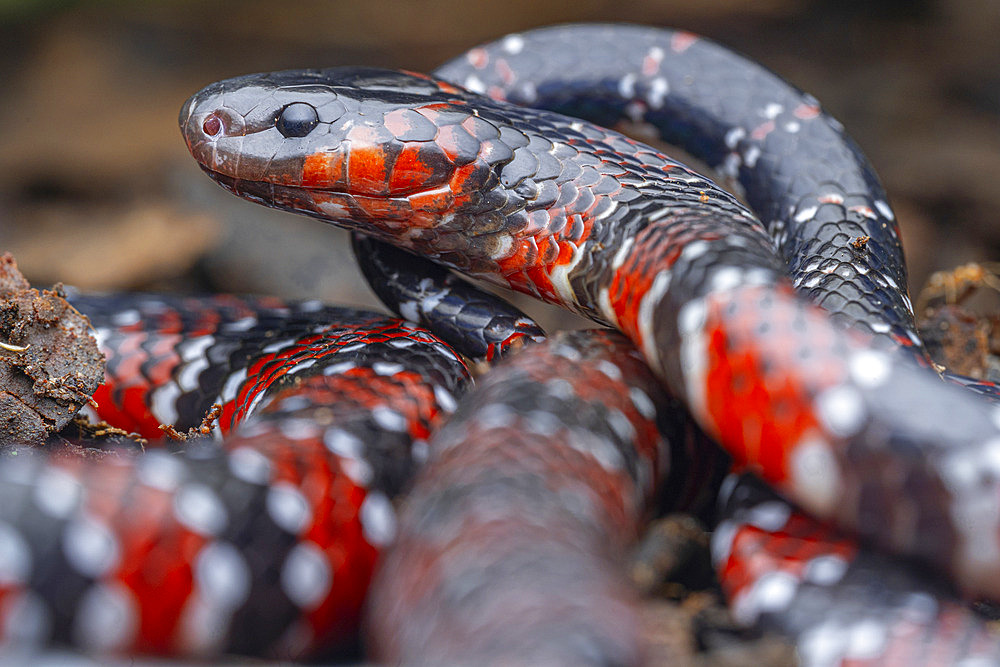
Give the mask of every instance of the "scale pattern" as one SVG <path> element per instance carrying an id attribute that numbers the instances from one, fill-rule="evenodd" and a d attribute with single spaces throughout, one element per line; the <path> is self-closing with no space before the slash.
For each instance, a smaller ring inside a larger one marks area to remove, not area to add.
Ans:
<path id="1" fill-rule="evenodd" d="M 860 548 L 855 541 L 795 510 L 751 476 L 729 478 L 723 493 L 724 519 L 713 534 L 713 559 L 737 621 L 748 625 L 755 624 L 793 638 L 803 665 L 906 665 L 995 664 L 1000 658 L 1000 637 L 991 625 L 959 602 L 951 590 L 929 579 L 921 569 Z"/>
<path id="2" fill-rule="evenodd" d="M 354 234 L 352 240 L 354 251 L 366 280 L 379 298 L 392 312 L 428 328 L 456 349 L 473 358 L 494 361 L 530 342 L 539 342 L 546 337 L 541 327 L 525 314 L 504 300 L 469 284 L 443 267 L 370 238 Z"/>
<path id="3" fill-rule="evenodd" d="M 624 119 L 639 124 L 642 131 L 682 148 L 740 184 L 751 207 L 766 224 L 797 288 L 840 319 L 895 344 L 920 347 L 906 286 L 906 273 L 896 220 L 872 166 L 836 120 L 822 110 L 818 101 L 763 67 L 704 38 L 687 32 L 638 25 L 562 25 L 511 35 L 472 50 L 434 71 L 437 76 L 493 98 L 578 116 L 609 127 Z"/>
<path id="4" fill-rule="evenodd" d="M 384 662 L 450 664 L 640 664 L 642 655 L 636 600 L 619 566 L 671 464 L 666 429 L 670 402 L 627 338 L 607 331 L 562 333 L 547 342 L 530 346 L 486 375 L 432 440 L 430 462 L 420 471 L 400 516 L 400 536 L 382 564 L 370 603 L 371 644 Z"/>

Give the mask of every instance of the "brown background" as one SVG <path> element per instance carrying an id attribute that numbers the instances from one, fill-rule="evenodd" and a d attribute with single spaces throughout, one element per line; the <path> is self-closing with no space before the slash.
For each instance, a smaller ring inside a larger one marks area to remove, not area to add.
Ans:
<path id="1" fill-rule="evenodd" d="M 1000 3 L 993 0 L 780 0 L 510 1 L 491 3 L 445 0 L 328 2 L 221 1 L 30 3 L 0 0 L 0 249 L 12 250 L 29 278 L 41 284 L 60 281 L 90 289 L 228 290 L 323 298 L 332 302 L 367 303 L 371 297 L 358 279 L 338 232 L 314 221 L 265 210 L 232 197 L 211 184 L 188 157 L 176 127 L 176 115 L 185 98 L 210 81 L 246 72 L 295 67 L 364 64 L 427 70 L 477 43 L 513 31 L 561 21 L 620 20 L 683 27 L 716 39 L 759 60 L 818 97 L 858 140 L 881 174 L 903 226 L 913 289 L 933 270 L 967 261 L 1000 259 L 1000 39 Z"/>

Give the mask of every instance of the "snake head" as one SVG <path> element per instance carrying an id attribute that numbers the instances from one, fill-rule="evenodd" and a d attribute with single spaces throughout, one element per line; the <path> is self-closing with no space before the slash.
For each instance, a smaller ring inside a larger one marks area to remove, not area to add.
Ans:
<path id="1" fill-rule="evenodd" d="M 202 168 L 222 186 L 240 196 L 276 208 L 295 211 L 367 233 L 436 258 L 455 250 L 456 240 L 443 241 L 448 223 L 464 208 L 476 207 L 498 182 L 497 168 L 512 159 L 513 150 L 501 141 L 497 125 L 480 117 L 475 103 L 483 99 L 444 82 L 413 73 L 361 68 L 336 68 L 250 75 L 213 83 L 190 98 L 181 109 L 180 126 L 188 148 Z"/>
<path id="2" fill-rule="evenodd" d="M 250 75 L 211 84 L 186 102 L 179 120 L 190 152 L 216 182 L 239 196 L 271 207 L 293 211 L 362 232 L 465 273 L 572 307 L 578 305 L 567 267 L 588 265 L 582 254 L 611 246 L 604 243 L 585 245 L 597 221 L 631 214 L 627 202 L 641 198 L 646 204 L 664 194 L 660 181 L 674 179 L 672 187 L 703 192 L 712 185 L 654 150 L 603 128 L 553 113 L 496 102 L 426 75 L 366 68 L 339 68 Z"/>

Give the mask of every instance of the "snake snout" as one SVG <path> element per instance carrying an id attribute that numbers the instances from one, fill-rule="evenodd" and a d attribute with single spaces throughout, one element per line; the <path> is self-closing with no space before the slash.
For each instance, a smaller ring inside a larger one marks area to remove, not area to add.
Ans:
<path id="1" fill-rule="evenodd" d="M 193 98 L 184 105 L 181 111 L 180 126 L 189 149 L 201 142 L 212 141 L 225 137 L 232 137 L 243 136 L 246 131 L 246 124 L 244 118 L 239 114 L 220 105 L 206 104 Z"/>
<path id="2" fill-rule="evenodd" d="M 219 172 L 235 177 L 240 175 L 234 172 L 239 162 L 232 154 L 232 147 L 228 145 L 231 139 L 241 142 L 246 133 L 246 121 L 242 115 L 224 105 L 220 95 L 207 94 L 204 90 L 185 101 L 180 111 L 179 120 L 180 129 L 190 153 L 202 167 L 211 172 Z"/>

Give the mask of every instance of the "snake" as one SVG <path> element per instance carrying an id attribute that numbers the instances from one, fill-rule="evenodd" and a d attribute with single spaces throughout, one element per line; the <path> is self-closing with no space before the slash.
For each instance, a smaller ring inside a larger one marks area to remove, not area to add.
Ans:
<path id="1" fill-rule="evenodd" d="M 899 349 L 918 347 L 903 280 L 905 275 L 894 217 L 864 156 L 816 102 L 766 70 L 692 34 L 639 27 L 575 26 L 551 28 L 502 39 L 440 69 L 450 80 L 406 72 L 354 67 L 280 72 L 239 77 L 209 85 L 185 104 L 179 118 L 189 150 L 209 177 L 238 196 L 352 229 L 485 281 L 534 295 L 620 329 L 704 430 L 745 467 L 813 516 L 830 521 L 887 550 L 920 560 L 947 574 L 966 595 L 997 596 L 1000 414 L 991 402 L 946 382 Z M 566 59 L 632 63 L 631 74 L 609 76 L 607 66 L 579 67 L 611 104 L 647 123 L 681 110 L 673 133 L 690 152 L 737 175 L 766 224 L 734 196 L 657 150 L 609 129 L 543 107 L 559 105 L 574 94 L 545 96 L 547 90 L 575 88 Z M 523 85 L 530 108 L 492 99 L 518 89 L 518 56 L 554 70 L 551 81 Z M 730 75 L 749 81 L 741 91 Z M 890 304 L 870 314 L 869 304 Z"/>
<path id="2" fill-rule="evenodd" d="M 751 470 L 815 516 L 830 520 L 893 552 L 911 555 L 948 573 L 967 594 L 996 595 L 996 461 L 998 418 L 995 407 L 912 363 L 923 356 L 905 289 L 905 269 L 893 214 L 867 160 L 817 102 L 757 65 L 688 32 L 617 25 L 556 27 L 506 37 L 442 67 L 433 76 L 366 68 L 294 71 L 240 77 L 210 85 L 190 99 L 180 113 L 182 132 L 195 159 L 220 185 L 249 200 L 345 226 L 474 277 L 557 303 L 624 331 L 665 386 L 684 403 L 699 426 L 729 451 L 739 467 Z M 142 345 L 141 375 L 151 370 L 161 379 L 99 401 L 115 407 L 131 400 L 145 427 L 164 420 L 147 409 L 159 407 L 179 425 L 183 399 L 204 407 L 218 399 L 236 442 L 269 433 L 266 425 L 236 426 L 256 402 L 269 414 L 317 409 L 301 394 L 283 402 L 241 385 L 277 356 L 310 379 L 323 365 L 297 354 L 299 341 L 271 328 L 256 352 L 265 358 L 225 378 L 211 362 L 217 340 L 256 330 L 259 311 L 289 317 L 285 305 L 231 304 L 240 314 L 221 319 L 192 300 L 173 310 L 151 296 L 143 305 L 109 315 L 106 339 L 166 312 L 176 328 L 156 346 Z M 230 445 L 159 458 L 143 478 L 145 462 L 68 464 L 27 455 L 13 467 L 7 481 L 29 497 L 44 479 L 72 490 L 94 465 L 138 471 L 113 477 L 139 490 L 191 478 L 198 489 L 247 483 L 247 448 Z M 220 650 L 298 654 L 313 641 L 304 622 L 269 629 L 229 621 L 261 599 L 235 586 L 196 599 L 181 635 L 199 653 L 200 642 L 230 641 Z M 749 206 L 658 150 L 581 118 L 563 115 L 570 111 L 610 126 L 620 116 L 653 126 L 661 136 L 740 181 Z M 310 440 L 317 459 L 330 457 L 321 412 L 275 425 L 285 438 Z M 77 625 L 122 601 L 121 588 L 96 588 L 90 612 L 57 619 L 63 636 L 83 636 Z M 101 646 L 156 651 L 177 635 L 153 633 L 107 639 Z M 304 334 L 311 342 L 326 327 L 311 316 L 325 309 L 309 304 L 290 312 L 309 321 Z M 224 549 L 200 567 L 228 574 L 240 560 Z M 22 606 L 36 615 L 39 634 L 52 631 L 36 597 L 25 595 Z M 210 636 L 197 622 L 220 617 L 233 632 Z M 522 338 L 538 335 L 516 316 L 502 326 Z M 494 333 L 479 336 L 489 354 L 508 349 Z M 352 343 L 336 366 L 354 366 L 360 347 Z M 371 375 L 392 376 L 397 364 L 373 362 Z M 442 443 L 469 428 L 460 420 L 443 432 Z M 310 596 L 293 586 L 282 593 L 294 603 Z M 256 492 L 275 495 L 260 469 Z M 181 471 L 167 481 L 155 477 L 160 466 Z M 396 321 L 375 326 L 394 332 L 411 326 Z M 86 525 L 82 545 L 100 531 L 85 520 Z M 396 309 L 416 309 L 417 300 L 396 301 Z M 463 418 L 475 424 L 483 410 L 468 410 Z M 346 314 L 347 320 L 372 322 L 371 315 Z M 464 382 L 437 379 L 452 389 Z M 61 587 L 82 596 L 80 585 Z M 366 532 L 360 518 L 350 530 Z"/>

